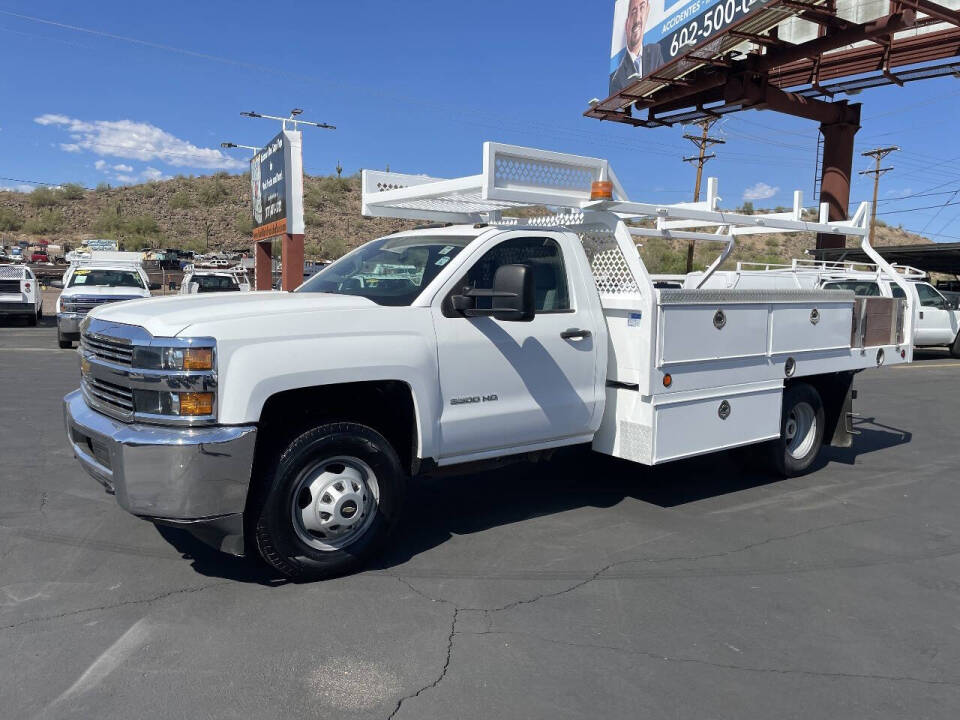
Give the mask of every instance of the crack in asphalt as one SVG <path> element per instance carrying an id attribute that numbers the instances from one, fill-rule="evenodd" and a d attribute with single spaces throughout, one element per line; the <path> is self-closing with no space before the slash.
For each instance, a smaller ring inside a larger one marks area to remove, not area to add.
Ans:
<path id="1" fill-rule="evenodd" d="M 222 581 L 198 586 L 194 586 L 170 591 L 151 596 L 98 606 L 73 610 L 53 615 L 33 617 L 11 624 L 0 626 L 0 630 L 9 630 L 36 623 L 51 621 L 82 614 L 107 610 L 123 607 L 144 604 L 150 604 L 172 596 L 190 594 L 204 591 L 208 589 L 222 585 L 231 584 L 231 581 Z"/>
<path id="2" fill-rule="evenodd" d="M 879 674 L 817 671 L 786 668 L 771 668 L 740 665 L 687 657 L 673 657 L 650 651 L 637 650 L 623 647 L 589 643 L 579 643 L 554 639 L 523 631 L 488 631 L 459 631 L 459 634 L 478 636 L 493 635 L 511 637 L 521 636 L 551 644 L 578 648 L 606 650 L 673 663 L 694 664 L 745 672 L 808 676 L 822 678 L 859 679 L 898 682 L 909 682 L 927 685 L 939 686 L 960 687 L 960 683 L 942 680 L 932 680 L 910 676 L 883 675 Z"/>
<path id="3" fill-rule="evenodd" d="M 651 652 L 637 651 L 611 646 L 580 644 L 554 640 L 527 633 L 513 633 L 492 630 L 493 614 L 570 593 L 595 581 L 615 567 L 641 563 L 660 564 L 669 562 L 694 561 L 724 557 L 747 551 L 773 542 L 791 539 L 836 528 L 872 522 L 890 517 L 890 515 L 836 523 L 829 525 L 811 528 L 795 533 L 767 538 L 725 551 L 688 556 L 677 556 L 665 558 L 637 558 L 609 563 L 573 585 L 558 591 L 539 593 L 532 597 L 519 600 L 492 608 L 463 607 L 451 600 L 430 595 L 400 575 L 390 575 L 420 597 L 431 602 L 453 606 L 453 614 L 447 639 L 446 655 L 440 672 L 436 679 L 413 692 L 400 698 L 387 720 L 392 720 L 398 713 L 406 701 L 411 700 L 438 686 L 447 675 L 451 664 L 454 639 L 457 634 L 482 635 L 522 635 L 548 642 L 585 648 L 590 647 L 635 654 L 665 661 L 695 663 L 734 670 L 764 673 L 798 674 L 822 677 L 840 677 L 894 681 L 899 680 L 936 685 L 956 685 L 945 681 L 931 681 L 907 677 L 861 675 L 850 673 L 818 673 L 814 671 L 786 670 L 720 664 L 692 658 L 672 658 Z M 458 631 L 456 627 L 459 612 L 481 612 L 487 630 L 478 632 Z"/>
<path id="4" fill-rule="evenodd" d="M 445 677 L 450 666 L 453 646 L 454 636 L 459 633 L 456 629 L 457 620 L 461 609 L 454 607 L 454 611 L 451 619 L 450 630 L 448 634 L 445 659 L 438 677 L 432 682 L 423 686 L 414 692 L 400 698 L 387 720 L 392 720 L 401 709 L 404 702 L 418 697 L 423 693 L 438 686 Z"/>

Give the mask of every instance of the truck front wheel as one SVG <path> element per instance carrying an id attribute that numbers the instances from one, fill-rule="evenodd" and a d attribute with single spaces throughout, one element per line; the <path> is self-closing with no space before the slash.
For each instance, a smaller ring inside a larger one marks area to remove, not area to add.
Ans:
<path id="1" fill-rule="evenodd" d="M 341 575 L 356 569 L 377 552 L 398 519 L 406 484 L 406 477 L 396 452 L 383 436 L 371 428 L 353 423 L 331 423 L 314 428 L 297 437 L 283 449 L 275 466 L 268 471 L 266 490 L 255 525 L 255 537 L 258 550 L 266 562 L 291 579 L 306 581 Z"/>
<path id="2" fill-rule="evenodd" d="M 960 332 L 958 334 L 950 347 L 950 353 L 953 358 L 960 358 Z"/>
<path id="3" fill-rule="evenodd" d="M 780 438 L 770 443 L 771 459 L 775 471 L 785 477 L 792 477 L 804 474 L 816 459 L 822 446 L 825 422 L 825 414 L 821 397 L 815 388 L 805 383 L 798 383 L 789 386 L 784 390 Z"/>

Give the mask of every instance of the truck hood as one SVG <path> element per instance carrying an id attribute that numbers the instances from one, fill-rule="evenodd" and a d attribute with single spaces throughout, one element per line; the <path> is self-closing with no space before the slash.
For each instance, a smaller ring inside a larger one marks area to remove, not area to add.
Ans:
<path id="1" fill-rule="evenodd" d="M 75 285 L 62 290 L 60 297 L 65 298 L 78 296 L 99 297 L 114 296 L 127 297 L 138 296 L 146 298 L 149 297 L 149 291 L 144 289 L 130 286 L 119 286 L 115 287 L 107 286 L 95 286 Z"/>
<path id="2" fill-rule="evenodd" d="M 143 327 L 154 336 L 172 337 L 181 333 L 191 325 L 200 322 L 206 324 L 219 321 L 241 319 L 247 317 L 260 319 L 272 315 L 285 315 L 330 310 L 340 311 L 376 307 L 372 301 L 362 297 L 320 293 L 298 293 L 261 291 L 242 293 L 210 293 L 161 297 L 104 305 L 92 311 L 89 316 L 102 320 Z"/>

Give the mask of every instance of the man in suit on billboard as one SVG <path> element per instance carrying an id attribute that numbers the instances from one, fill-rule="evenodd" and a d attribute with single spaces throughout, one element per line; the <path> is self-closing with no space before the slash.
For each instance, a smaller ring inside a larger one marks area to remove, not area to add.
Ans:
<path id="1" fill-rule="evenodd" d="M 629 79 L 633 75 L 646 76 L 664 64 L 661 49 L 657 43 L 643 47 L 643 36 L 652 0 L 629 0 L 628 12 L 625 25 L 626 45 L 620 65 L 610 78 L 609 95 L 613 95 L 632 84 L 635 80 Z"/>

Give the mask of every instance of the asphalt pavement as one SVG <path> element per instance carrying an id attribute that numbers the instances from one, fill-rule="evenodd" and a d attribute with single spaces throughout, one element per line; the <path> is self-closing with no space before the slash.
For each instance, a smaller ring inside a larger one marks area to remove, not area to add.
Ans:
<path id="1" fill-rule="evenodd" d="M 943 352 L 922 353 L 916 364 L 862 373 L 857 380 L 858 435 L 851 450 L 828 449 L 812 474 L 783 482 L 748 470 L 725 454 L 648 469 L 583 452 L 563 451 L 547 463 L 517 465 L 485 474 L 415 482 L 401 529 L 381 563 L 354 576 L 308 585 L 289 584 L 258 563 L 222 556 L 176 530 L 161 529 L 125 514 L 73 460 L 62 432 L 61 397 L 79 384 L 77 352 L 58 349 L 50 321 L 40 328 L 0 323 L 0 717 L 7 718 L 760 718 L 957 718 L 960 706 L 960 364 Z"/>

